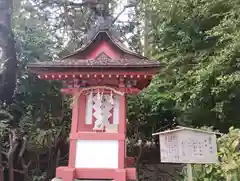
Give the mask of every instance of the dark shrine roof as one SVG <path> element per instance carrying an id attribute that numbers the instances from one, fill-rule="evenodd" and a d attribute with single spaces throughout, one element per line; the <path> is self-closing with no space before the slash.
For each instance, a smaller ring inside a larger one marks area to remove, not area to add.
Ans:
<path id="1" fill-rule="evenodd" d="M 156 68 L 160 67 L 159 62 L 151 60 L 141 55 L 136 53 L 130 49 L 125 46 L 122 41 L 115 37 L 107 30 L 105 31 L 99 31 L 81 48 L 69 55 L 57 60 L 44 62 L 40 62 L 28 64 L 28 68 L 33 69 L 37 68 L 49 69 L 54 68 L 52 69 L 67 68 Z M 113 47 L 117 48 L 122 52 L 123 56 L 118 59 L 113 59 L 107 55 L 103 52 L 99 54 L 96 58 L 92 59 L 85 59 L 85 55 L 89 54 L 89 46 L 94 46 L 95 42 L 100 42 L 105 39 L 109 41 L 113 46 Z"/>
<path id="2" fill-rule="evenodd" d="M 141 61 L 138 60 L 140 59 L 126 59 L 128 60 L 122 59 L 113 59 L 105 60 L 107 59 L 102 60 L 96 59 L 69 59 L 65 60 L 61 60 L 45 62 L 33 63 L 28 65 L 29 68 L 39 67 L 46 68 L 56 67 L 55 68 L 67 67 L 78 68 L 76 67 L 82 68 L 87 67 L 91 68 L 91 67 L 95 68 L 100 67 L 109 67 L 118 68 L 116 67 L 122 68 L 127 67 L 131 68 L 138 67 L 150 67 L 155 68 L 160 66 L 156 62 L 145 59 L 141 59 Z"/>
<path id="3" fill-rule="evenodd" d="M 117 47 L 121 50 L 126 53 L 137 57 L 141 59 L 147 59 L 147 58 L 139 54 L 132 50 L 133 49 L 132 47 L 128 48 L 124 45 L 123 41 L 118 38 L 117 35 L 114 34 L 113 31 L 107 30 L 103 30 L 105 31 L 99 31 L 94 34 L 82 47 L 78 49 L 73 53 L 63 58 L 63 59 L 66 58 L 76 55 L 84 51 L 85 50 L 92 44 L 99 39 L 100 39 L 100 41 L 105 37 L 109 38 L 113 45 Z"/>

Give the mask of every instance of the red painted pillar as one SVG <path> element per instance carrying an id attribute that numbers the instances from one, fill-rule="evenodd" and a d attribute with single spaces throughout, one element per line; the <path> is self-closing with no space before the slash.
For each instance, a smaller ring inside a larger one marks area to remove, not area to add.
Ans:
<path id="1" fill-rule="evenodd" d="M 80 103 L 79 99 L 80 101 L 79 97 L 81 97 L 77 95 L 77 94 L 76 92 L 73 96 L 72 111 L 72 120 L 71 129 L 71 133 L 77 133 L 78 124 L 79 114 L 79 104 L 80 106 L 79 102 Z"/>
<path id="2" fill-rule="evenodd" d="M 69 158 L 69 162 L 68 166 L 71 168 L 75 168 L 76 150 L 77 139 L 76 138 L 74 135 L 75 135 L 82 130 L 83 130 L 85 122 L 85 113 L 86 101 L 86 97 L 84 94 L 80 95 L 80 96 L 75 93 L 72 108 L 72 123 L 71 132 L 70 134 L 74 136 L 70 136 L 70 143 Z"/>
<path id="3" fill-rule="evenodd" d="M 77 132 L 85 131 L 84 130 L 85 124 L 86 108 L 86 95 L 82 94 L 79 96 L 79 100 L 78 104 L 79 102 L 78 111 L 79 116 L 78 119 L 78 123 Z"/>
<path id="4" fill-rule="evenodd" d="M 114 181 L 126 181 L 127 176 L 126 175 L 126 170 L 124 169 L 120 170 L 117 170 L 116 172 Z"/>
<path id="5" fill-rule="evenodd" d="M 126 95 L 122 95 L 124 96 L 120 96 L 119 105 L 119 130 L 118 130 L 120 134 L 124 134 L 124 140 L 119 140 L 118 166 L 118 170 L 116 171 L 115 180 L 116 181 L 126 181 L 126 170 L 125 170 L 126 146 L 125 139 L 126 141 Z M 124 79 L 120 78 L 120 82 L 119 86 L 121 91 L 124 92 L 125 92 L 125 88 Z"/>
<path id="6" fill-rule="evenodd" d="M 124 134 L 125 136 L 126 132 L 126 99 L 125 95 L 120 97 L 119 114 L 119 132 L 120 134 Z M 118 162 L 119 160 L 118 167 L 120 169 L 124 169 L 125 165 L 125 137 L 124 140 L 119 140 L 119 155 Z"/>
<path id="7" fill-rule="evenodd" d="M 126 96 L 124 95 L 120 97 L 119 106 L 119 133 L 127 134 L 126 133 Z"/>
<path id="8" fill-rule="evenodd" d="M 56 174 L 57 178 L 59 175 L 59 178 L 62 178 L 62 181 L 74 181 L 75 177 L 75 168 L 63 167 L 58 167 L 56 170 Z"/>

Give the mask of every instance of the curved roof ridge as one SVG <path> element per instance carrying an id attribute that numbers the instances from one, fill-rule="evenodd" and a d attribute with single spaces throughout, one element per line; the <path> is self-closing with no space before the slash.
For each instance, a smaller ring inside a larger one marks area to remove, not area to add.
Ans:
<path id="1" fill-rule="evenodd" d="M 113 37 L 109 31 L 110 30 L 100 30 L 96 32 L 95 36 L 91 36 L 93 37 L 84 45 L 83 46 L 72 53 L 68 55 L 61 58 L 62 59 L 66 59 L 71 57 L 72 56 L 79 54 L 81 52 L 82 52 L 88 48 L 93 42 L 101 33 L 105 33 L 114 44 L 116 46 L 122 51 L 128 54 L 130 54 L 142 59 L 148 59 L 148 58 L 143 56 L 143 55 L 137 53 L 132 50 L 128 49 L 122 42 L 122 41 L 115 37 L 115 38 Z"/>

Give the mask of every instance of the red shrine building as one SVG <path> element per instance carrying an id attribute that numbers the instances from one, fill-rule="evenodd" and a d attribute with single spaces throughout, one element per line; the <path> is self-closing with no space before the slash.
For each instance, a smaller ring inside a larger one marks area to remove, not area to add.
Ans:
<path id="1" fill-rule="evenodd" d="M 70 138 L 69 162 L 67 167 L 58 167 L 56 170 L 56 178 L 65 181 L 73 181 L 74 179 L 87 180 L 108 180 L 123 181 L 136 179 L 136 169 L 131 167 L 131 158 L 127 157 L 126 152 L 126 131 L 127 127 L 126 114 L 126 95 L 131 94 L 137 94 L 144 88 L 148 86 L 154 75 L 158 74 L 159 68 L 159 63 L 151 60 L 138 54 L 127 48 L 123 44 L 119 39 L 112 35 L 109 30 L 98 30 L 87 42 L 82 48 L 69 55 L 58 60 L 53 61 L 29 64 L 28 67 L 31 71 L 37 74 L 40 79 L 63 81 L 62 93 L 73 96 L 72 115 Z"/>

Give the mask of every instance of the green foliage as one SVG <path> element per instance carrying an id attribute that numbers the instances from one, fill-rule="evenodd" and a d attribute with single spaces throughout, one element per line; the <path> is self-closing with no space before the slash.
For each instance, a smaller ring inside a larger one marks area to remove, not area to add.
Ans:
<path id="1" fill-rule="evenodd" d="M 131 34 L 129 40 L 135 46 L 137 51 L 142 51 L 141 39 L 144 33 L 148 34 L 150 58 L 158 60 L 164 65 L 159 75 L 157 75 L 147 89 L 137 96 L 128 98 L 128 138 L 135 143 L 140 139 L 144 141 L 152 141 L 152 133 L 174 125 L 176 117 L 178 123 L 196 126 L 210 126 L 223 132 L 227 132 L 230 126 L 240 127 L 239 103 L 240 99 L 240 78 L 239 74 L 240 46 L 240 35 L 239 31 L 240 21 L 240 0 L 179 0 L 175 1 L 169 0 L 143 0 L 138 2 L 137 6 L 131 14 L 133 20 L 128 27 L 124 25 L 122 29 L 129 28 Z M 0 134 L 4 134 L 7 128 L 14 125 L 23 128 L 29 135 L 29 149 L 38 153 L 50 148 L 54 144 L 57 134 L 68 135 L 71 111 L 67 99 L 62 96 L 59 90 L 61 85 L 57 82 L 39 80 L 25 69 L 28 62 L 45 61 L 51 61 L 53 57 L 57 57 L 59 52 L 63 55 L 79 47 L 87 30 L 94 19 L 92 13 L 81 7 L 70 7 L 70 1 L 57 1 L 53 0 L 47 1 L 26 0 L 21 2 L 15 1 L 14 8 L 13 29 L 16 39 L 16 46 L 19 62 L 17 88 L 15 92 L 14 103 L 0 113 Z M 194 172 L 199 181 L 222 180 L 226 179 L 226 174 L 233 176 L 239 172 L 239 154 L 235 151 L 239 132 L 237 128 L 218 140 L 219 148 L 219 154 L 224 161 L 216 165 L 194 166 Z M 34 180 L 40 180 L 48 177 L 39 170 L 33 173 L 42 177 L 33 177 Z M 147 13 L 149 25 L 148 32 L 144 32 L 144 19 Z M 112 1 L 111 12 L 116 6 L 116 1 Z M 64 46 L 68 48 L 62 52 Z M 50 12 L 53 8 L 55 13 Z"/>
<path id="2" fill-rule="evenodd" d="M 28 137 L 28 142 L 27 149 L 30 156 L 34 158 L 38 158 L 42 155 L 48 155 L 52 148 L 56 147 L 56 143 L 60 137 L 65 140 L 68 134 L 71 115 L 70 109 L 67 98 L 63 98 L 63 96 L 60 92 L 60 83 L 52 81 L 44 81 L 40 80 L 26 69 L 26 64 L 30 62 L 43 61 L 51 61 L 62 48 L 62 38 L 60 38 L 56 35 L 51 33 L 52 30 L 50 24 L 36 8 L 27 9 L 24 4 L 26 2 L 19 3 L 15 12 L 13 22 L 13 29 L 16 39 L 16 46 L 18 55 L 19 63 L 17 75 L 17 87 L 15 91 L 14 102 L 5 109 L 3 113 L 0 113 L 0 134 L 7 133 L 9 127 L 19 127 L 27 133 Z M 55 170 L 54 163 L 48 164 L 48 162 L 54 162 L 53 156 L 51 154 L 51 159 L 45 160 L 44 166 L 42 169 L 42 164 L 34 159 L 31 161 L 36 167 L 29 171 L 29 176 L 31 180 L 47 180 L 53 177 L 49 170 Z M 7 142 L 8 141 L 7 137 L 3 141 Z M 47 170 L 47 174 L 42 173 Z M 9 115 L 5 113 L 9 111 Z"/>
<path id="3" fill-rule="evenodd" d="M 41 181 L 46 179 L 46 172 L 44 172 L 39 176 L 35 176 L 35 175 L 32 177 L 32 181 Z"/>
<path id="4" fill-rule="evenodd" d="M 147 96 L 145 92 L 143 92 L 137 96 L 132 97 L 128 97 L 128 135 L 129 137 L 136 136 L 137 133 L 138 135 L 140 140 L 147 141 L 151 141 L 152 139 L 152 133 L 156 132 L 160 128 L 165 129 L 174 125 L 175 124 L 174 119 L 176 116 L 172 110 L 167 108 L 165 104 L 161 103 L 158 103 L 153 101 L 154 97 L 155 96 L 151 97 L 153 95 L 148 95 Z"/>
<path id="5" fill-rule="evenodd" d="M 11 123 L 13 119 L 13 117 L 10 113 L 3 109 L 0 109 L 0 137 L 2 140 L 2 137 L 6 135 L 7 132 L 8 134 L 8 130 L 10 127 Z"/>
<path id="6" fill-rule="evenodd" d="M 221 0 L 207 1 L 209 0 L 193 0 L 165 1 L 152 0 L 143 2 L 147 7 L 151 21 L 151 30 L 148 38 L 152 40 L 152 57 L 159 60 L 164 66 L 160 74 L 154 82 L 149 92 L 154 95 L 155 101 L 168 104 L 173 103 L 172 109 L 177 110 L 178 116 L 178 120 L 196 126 L 202 125 L 213 126 L 221 131 L 226 132 L 231 125 L 239 127 L 239 118 L 238 103 L 240 98 L 239 75 L 239 55 L 240 57 L 239 46 L 240 39 L 239 28 L 240 22 L 239 15 L 240 5 L 239 1 Z"/>
<path id="7" fill-rule="evenodd" d="M 217 140 L 218 150 L 218 155 L 220 159 L 220 162 L 216 164 L 208 165 L 194 165 L 193 168 L 193 173 L 194 181 L 224 181 L 226 180 L 231 181 L 235 181 L 240 180 L 240 151 L 239 153 L 240 145 L 240 129 L 236 129 L 230 128 L 229 133 L 224 135 Z M 183 180 L 186 180 L 186 170 L 184 170 L 185 179 Z"/>

